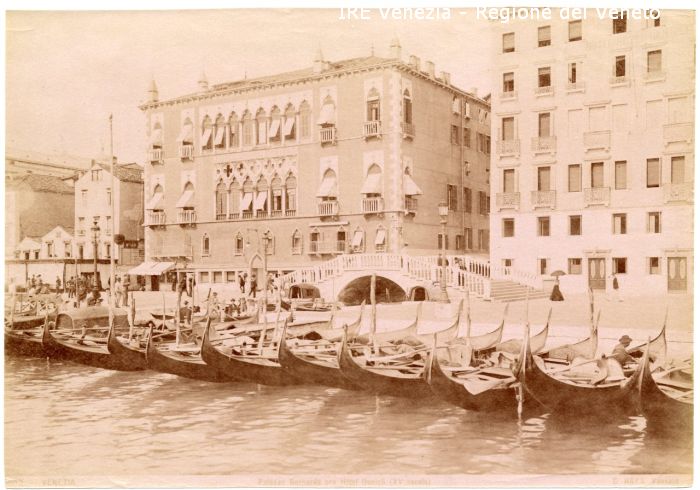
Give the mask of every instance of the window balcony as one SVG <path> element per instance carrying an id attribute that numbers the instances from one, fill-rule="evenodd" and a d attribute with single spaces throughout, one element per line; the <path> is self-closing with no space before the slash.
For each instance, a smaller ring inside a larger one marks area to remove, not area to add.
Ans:
<path id="1" fill-rule="evenodd" d="M 584 148 L 586 151 L 595 150 L 609 150 L 611 145 L 611 130 L 606 130 L 604 131 L 594 131 L 584 132 L 583 138 Z"/>
<path id="2" fill-rule="evenodd" d="M 153 164 L 156 163 L 162 163 L 163 155 L 163 150 L 159 148 L 153 148 L 148 150 L 148 161 Z"/>
<path id="3" fill-rule="evenodd" d="M 669 183 L 663 185 L 663 189 L 664 203 L 693 203 L 694 199 L 693 187 L 693 183 L 687 183 L 673 184 Z"/>
<path id="4" fill-rule="evenodd" d="M 509 209 L 518 210 L 520 203 L 520 192 L 505 192 L 503 193 L 497 193 L 496 198 L 496 203 L 498 210 Z"/>
<path id="5" fill-rule="evenodd" d="M 337 135 L 336 134 L 336 129 L 335 125 L 330 127 L 324 127 L 320 128 L 319 132 L 319 136 L 321 144 L 335 144 L 337 140 L 336 139 Z"/>
<path id="6" fill-rule="evenodd" d="M 516 155 L 520 153 L 520 139 L 513 139 L 511 140 L 505 140 L 497 141 L 496 148 L 497 153 L 502 156 L 509 155 Z"/>
<path id="7" fill-rule="evenodd" d="M 225 213 L 217 213 L 216 216 L 216 221 L 223 221 L 227 219 L 227 214 Z"/>
<path id="8" fill-rule="evenodd" d="M 178 223 L 181 224 L 191 225 L 196 223 L 196 210 L 182 210 L 178 212 Z"/>
<path id="9" fill-rule="evenodd" d="M 363 214 L 375 214 L 380 213 L 384 211 L 384 202 L 382 197 L 367 197 L 362 199 L 361 205 Z"/>
<path id="10" fill-rule="evenodd" d="M 552 190 L 547 191 L 531 191 L 531 202 L 533 209 L 538 208 L 546 208 L 555 209 L 556 191 Z"/>
<path id="11" fill-rule="evenodd" d="M 577 81 L 579 82 L 569 82 L 567 83 L 567 87 L 566 89 L 568 93 L 579 92 L 584 92 L 585 90 L 585 82 L 581 81 Z"/>
<path id="12" fill-rule="evenodd" d="M 318 254 L 340 254 L 345 253 L 346 247 L 346 241 L 342 240 L 336 241 L 311 241 L 309 245 L 309 253 Z"/>
<path id="13" fill-rule="evenodd" d="M 327 216 L 338 216 L 338 201 L 322 201 L 318 203 L 318 215 L 322 217 Z"/>
<path id="14" fill-rule="evenodd" d="M 148 211 L 146 217 L 146 222 L 148 226 L 160 226 L 165 225 L 166 221 L 166 216 L 164 212 L 160 211 Z"/>
<path id="15" fill-rule="evenodd" d="M 623 86 L 628 86 L 630 85 L 630 81 L 628 77 L 626 76 L 612 76 L 609 81 L 610 85 L 614 87 Z"/>
<path id="16" fill-rule="evenodd" d="M 240 212 L 232 212 L 228 214 L 228 219 L 232 220 L 235 219 L 240 219 Z"/>
<path id="17" fill-rule="evenodd" d="M 292 217 L 296 216 L 296 209 L 288 209 L 286 210 L 285 211 L 285 216 L 288 217 Z"/>
<path id="18" fill-rule="evenodd" d="M 376 137 L 381 137 L 381 121 L 377 120 L 378 121 L 368 121 L 364 123 L 363 128 L 363 135 L 365 138 Z"/>
<path id="19" fill-rule="evenodd" d="M 254 212 L 251 210 L 245 210 L 241 212 L 241 219 L 253 219 L 254 215 Z"/>
<path id="20" fill-rule="evenodd" d="M 516 100 L 518 97 L 518 92 L 514 90 L 510 90 L 512 91 L 502 92 L 500 94 L 500 100 L 503 101 Z"/>
<path id="21" fill-rule="evenodd" d="M 413 124 L 411 123 L 401 122 L 401 129 L 403 138 L 410 139 L 412 139 L 415 135 L 415 128 Z"/>
<path id="22" fill-rule="evenodd" d="M 595 188 L 584 188 L 584 202 L 585 206 L 601 205 L 605 206 L 609 206 L 610 200 L 610 187 L 597 187 Z"/>
<path id="23" fill-rule="evenodd" d="M 533 137 L 531 141 L 531 150 L 536 153 L 552 153 L 556 152 L 556 136 L 548 136 L 544 137 Z"/>
<path id="24" fill-rule="evenodd" d="M 179 155 L 181 159 L 186 160 L 192 160 L 193 158 L 194 153 L 194 149 L 193 145 L 189 144 L 182 144 L 179 148 Z"/>
<path id="25" fill-rule="evenodd" d="M 405 212 L 414 214 L 417 212 L 418 204 L 418 200 L 416 197 L 410 196 L 405 196 Z"/>
<path id="26" fill-rule="evenodd" d="M 265 218 L 269 216 L 268 211 L 264 209 L 259 209 L 255 212 L 255 216 L 258 218 Z"/>
<path id="27" fill-rule="evenodd" d="M 283 216 L 283 212 L 280 208 L 279 210 L 271 210 L 270 213 L 270 217 L 281 217 Z"/>
<path id="28" fill-rule="evenodd" d="M 690 145 L 692 144 L 694 136 L 694 124 L 691 122 L 686 122 L 684 123 L 675 123 L 663 125 L 663 136 L 664 146 L 668 146 L 673 143 L 684 143 Z"/>
<path id="29" fill-rule="evenodd" d="M 548 86 L 539 87 L 535 88 L 535 95 L 538 96 L 542 96 L 553 95 L 554 93 L 554 86 L 550 85 Z"/>

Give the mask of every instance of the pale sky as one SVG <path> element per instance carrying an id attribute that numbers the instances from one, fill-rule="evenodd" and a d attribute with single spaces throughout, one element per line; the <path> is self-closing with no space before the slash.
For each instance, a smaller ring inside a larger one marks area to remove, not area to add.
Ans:
<path id="1" fill-rule="evenodd" d="M 488 23 L 475 20 L 474 11 L 452 9 L 451 20 L 396 21 L 382 20 L 378 9 L 372 12 L 373 20 L 338 21 L 340 10 L 269 9 L 239 10 L 89 12 L 6 12 L 6 143 L 7 147 L 53 154 L 67 154 L 94 157 L 109 149 L 108 115 L 114 114 L 114 148 L 120 162 L 133 161 L 143 163 L 146 125 L 144 116 L 137 106 L 145 100 L 149 79 L 156 79 L 161 100 L 196 91 L 199 75 L 204 70 L 211 84 L 264 75 L 308 67 L 319 44 L 326 59 L 331 61 L 369 55 L 373 44 L 376 56 L 388 56 L 391 37 L 398 36 L 405 61 L 411 53 L 435 63 L 436 74 L 443 70 L 451 73 L 453 84 L 467 91 L 476 86 L 483 97 L 489 90 L 488 56 L 491 50 Z"/>

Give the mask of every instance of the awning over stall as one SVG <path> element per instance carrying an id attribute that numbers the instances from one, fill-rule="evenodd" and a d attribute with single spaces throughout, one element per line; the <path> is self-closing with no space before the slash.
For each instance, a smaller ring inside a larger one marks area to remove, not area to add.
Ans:
<path id="1" fill-rule="evenodd" d="M 417 185 L 410 175 L 404 173 L 403 180 L 404 194 L 408 196 L 422 195 L 422 191 Z"/>

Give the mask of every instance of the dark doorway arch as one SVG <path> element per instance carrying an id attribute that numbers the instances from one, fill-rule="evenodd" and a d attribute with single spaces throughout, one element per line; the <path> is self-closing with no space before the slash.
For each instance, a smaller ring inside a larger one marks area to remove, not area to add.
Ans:
<path id="1" fill-rule="evenodd" d="M 347 305 L 359 305 L 364 300 L 368 305 L 370 302 L 371 276 L 365 276 L 355 279 L 347 284 L 339 294 L 337 299 Z M 376 276 L 376 303 L 393 303 L 406 301 L 407 297 L 405 291 L 398 284 L 391 280 L 381 276 Z"/>
<path id="2" fill-rule="evenodd" d="M 414 286 L 409 293 L 409 301 L 428 301 L 429 297 L 428 293 L 425 287 L 421 286 Z"/>

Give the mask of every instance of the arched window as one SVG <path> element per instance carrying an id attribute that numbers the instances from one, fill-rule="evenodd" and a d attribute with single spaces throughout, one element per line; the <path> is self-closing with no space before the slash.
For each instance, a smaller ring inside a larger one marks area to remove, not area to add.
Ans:
<path id="1" fill-rule="evenodd" d="M 368 170 L 368 172 L 362 187 L 360 193 L 367 195 L 367 197 L 377 197 L 382 195 L 382 172 L 380 167 L 376 164 L 372 164 Z"/>
<path id="2" fill-rule="evenodd" d="M 264 232 L 262 237 L 263 243 L 264 252 L 268 255 L 273 255 L 275 248 L 275 238 L 272 232 L 268 228 L 268 230 Z"/>
<path id="3" fill-rule="evenodd" d="M 281 113 L 279 108 L 276 106 L 271 110 L 270 119 L 270 125 L 268 135 L 269 141 L 272 143 L 280 143 L 282 130 L 281 123 Z"/>
<path id="4" fill-rule="evenodd" d="M 380 224 L 377 228 L 375 235 L 375 241 L 374 243 L 376 252 L 387 252 L 387 237 L 386 228 Z"/>
<path id="5" fill-rule="evenodd" d="M 380 108 L 380 100 L 379 93 L 376 88 L 372 88 L 369 92 L 367 96 L 366 104 L 367 110 L 367 121 L 380 121 L 381 117 Z"/>
<path id="6" fill-rule="evenodd" d="M 338 194 L 337 177 L 335 171 L 329 168 L 324 172 L 322 180 L 317 193 L 317 197 L 319 197 L 324 201 L 333 201 L 337 200 Z"/>
<path id="7" fill-rule="evenodd" d="M 353 233 L 351 245 L 351 251 L 358 253 L 364 252 L 365 248 L 365 233 L 363 229 L 358 227 Z"/>
<path id="8" fill-rule="evenodd" d="M 216 220 L 226 220 L 228 216 L 228 192 L 224 183 L 220 181 L 216 188 L 215 192 L 216 212 Z"/>
<path id="9" fill-rule="evenodd" d="M 240 213 L 241 195 L 241 187 L 239 183 L 234 179 L 231 183 L 229 189 L 230 193 L 229 200 L 229 219 L 237 219 Z"/>
<path id="10" fill-rule="evenodd" d="M 295 129 L 296 121 L 296 115 L 294 107 L 291 103 L 285 108 L 285 118 L 283 132 L 283 136 L 285 140 L 292 140 L 296 139 L 296 133 Z"/>
<path id="11" fill-rule="evenodd" d="M 311 134 L 311 130 L 310 126 L 311 122 L 311 110 L 307 101 L 303 101 L 300 107 L 299 113 L 300 137 L 303 139 L 308 139 Z"/>
<path id="12" fill-rule="evenodd" d="M 151 147 L 153 149 L 161 149 L 163 145 L 163 132 L 160 123 L 156 122 L 152 129 L 150 141 Z"/>
<path id="13" fill-rule="evenodd" d="M 326 96 L 323 102 L 320 113 L 319 119 L 317 123 L 322 127 L 328 127 L 335 126 L 336 122 L 336 107 L 332 97 Z"/>
<path id="14" fill-rule="evenodd" d="M 242 133 L 243 146 L 253 146 L 254 142 L 254 123 L 252 119 L 250 112 L 246 111 L 243 116 L 242 123 Z"/>
<path id="15" fill-rule="evenodd" d="M 408 89 L 405 89 L 403 93 L 403 122 L 407 124 L 412 124 L 412 100 L 411 95 Z"/>
<path id="16" fill-rule="evenodd" d="M 267 144 L 267 139 L 268 119 L 264 110 L 263 109 L 259 109 L 256 115 L 256 145 L 262 145 Z"/>
<path id="17" fill-rule="evenodd" d="M 183 145 L 193 145 L 193 135 L 194 133 L 193 128 L 193 124 L 190 118 L 188 116 L 184 121 L 181 130 L 180 134 L 177 139 L 177 142 Z"/>
<path id="18" fill-rule="evenodd" d="M 321 252 L 321 235 L 320 231 L 316 228 L 312 228 L 310 235 L 310 252 L 317 253 Z"/>
<path id="19" fill-rule="evenodd" d="M 243 255 L 244 251 L 244 240 L 243 235 L 239 232 L 235 235 L 234 242 L 234 255 L 238 256 Z"/>
<path id="20" fill-rule="evenodd" d="M 215 123 L 214 146 L 217 149 L 224 149 L 226 145 L 226 122 L 222 114 L 218 114 Z"/>
<path id="21" fill-rule="evenodd" d="M 271 190 L 271 203 L 270 207 L 272 216 L 281 216 L 283 211 L 283 189 L 282 182 L 279 176 L 275 175 L 271 182 L 270 186 Z"/>
<path id="22" fill-rule="evenodd" d="M 163 208 L 162 204 L 163 192 L 163 188 L 161 184 L 157 184 L 154 188 L 151 196 L 146 204 L 145 209 L 148 211 L 158 212 L 162 212 Z"/>
<path id="23" fill-rule="evenodd" d="M 335 250 L 340 253 L 344 253 L 348 244 L 348 237 L 345 229 L 342 225 L 336 233 L 336 243 Z"/>
<path id="24" fill-rule="evenodd" d="M 202 133 L 200 143 L 203 150 L 213 150 L 213 125 L 211 120 L 209 116 L 205 116 L 202 125 Z"/>
<path id="25" fill-rule="evenodd" d="M 256 192 L 254 204 L 254 208 L 256 216 L 267 216 L 269 207 L 268 200 L 268 193 L 269 187 L 267 182 L 263 176 L 260 176 L 255 186 Z"/>
<path id="26" fill-rule="evenodd" d="M 255 187 L 250 178 L 246 178 L 243 184 L 243 196 L 241 202 L 241 210 L 243 218 L 251 218 L 253 215 L 253 202 Z"/>
<path id="27" fill-rule="evenodd" d="M 234 112 L 232 112 L 229 117 L 229 122 L 228 120 L 229 128 L 229 148 L 238 148 L 240 144 L 239 133 L 239 123 L 237 114 Z"/>
<path id="28" fill-rule="evenodd" d="M 209 256 L 210 254 L 210 240 L 208 234 L 205 233 L 202 238 L 202 256 Z"/>
<path id="29" fill-rule="evenodd" d="M 288 216 L 294 216 L 296 212 L 297 206 L 297 184 L 296 177 L 290 174 L 285 181 L 285 199 L 286 209 L 285 214 Z"/>
<path id="30" fill-rule="evenodd" d="M 303 250 L 303 235 L 297 228 L 292 235 L 292 254 L 301 254 Z"/>

